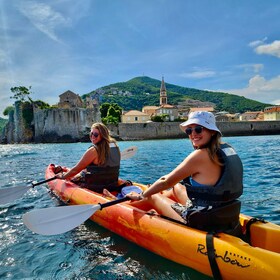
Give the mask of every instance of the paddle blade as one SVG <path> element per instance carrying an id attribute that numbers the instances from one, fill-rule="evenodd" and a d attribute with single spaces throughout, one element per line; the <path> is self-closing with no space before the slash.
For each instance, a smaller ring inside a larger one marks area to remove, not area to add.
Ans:
<path id="1" fill-rule="evenodd" d="M 135 155 L 136 151 L 137 153 L 137 148 L 136 146 L 132 146 L 128 148 L 121 152 L 121 159 L 123 160 L 128 159 Z"/>
<path id="2" fill-rule="evenodd" d="M 68 231 L 78 226 L 86 220 L 98 210 L 102 207 L 98 204 L 96 205 L 92 205 L 84 204 L 86 205 L 64 206 L 56 207 L 41 209 L 37 209 L 27 213 L 23 215 L 23 221 L 26 226 L 32 231 L 39 234 L 46 235 L 51 235 L 60 234 Z"/>
<path id="3" fill-rule="evenodd" d="M 22 195 L 28 191 L 32 186 L 17 186 L 9 188 L 4 188 L 0 189 L 0 204 L 5 204 L 17 199 L 21 197 L 22 197 Z"/>

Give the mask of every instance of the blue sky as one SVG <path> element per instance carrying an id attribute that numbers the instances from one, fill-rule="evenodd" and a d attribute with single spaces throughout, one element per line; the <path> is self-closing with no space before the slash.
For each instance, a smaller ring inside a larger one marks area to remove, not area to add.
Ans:
<path id="1" fill-rule="evenodd" d="M 166 83 L 195 88 L 232 93 L 263 102 L 280 105 L 280 1 L 276 0 L 113 0 L 0 0 L 0 117 L 5 108 L 13 103 L 10 88 L 16 86 L 32 86 L 32 98 L 42 100 L 52 105 L 59 101 L 59 95 L 68 89 L 82 95 L 103 86 L 117 82 L 127 81 L 137 76 L 145 75 L 160 80 L 163 75 Z"/>

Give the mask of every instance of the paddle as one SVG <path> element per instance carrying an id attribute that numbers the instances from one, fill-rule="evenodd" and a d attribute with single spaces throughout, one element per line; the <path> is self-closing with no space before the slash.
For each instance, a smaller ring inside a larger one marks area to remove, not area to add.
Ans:
<path id="1" fill-rule="evenodd" d="M 0 189 L 0 204 L 5 204 L 10 202 L 19 198 L 29 190 L 29 189 L 34 187 L 56 179 L 56 176 L 53 177 L 48 179 L 40 182 L 32 183 L 27 184 L 29 185 L 23 186 L 17 186 L 9 188 L 6 188 Z M 135 155 L 137 151 L 137 147 L 136 146 L 132 146 L 128 148 L 127 148 L 121 152 L 121 159 L 124 160 L 128 159 Z"/>
<path id="2" fill-rule="evenodd" d="M 115 200 L 102 204 L 90 205 L 91 204 L 68 206 L 64 206 L 47 208 L 34 210 L 24 214 L 23 219 L 24 224 L 32 231 L 38 234 L 47 235 L 51 235 L 60 234 L 68 231 L 73 229 L 78 226 L 89 218 L 97 211 L 110 206 L 129 200 L 128 196 L 117 200 Z"/>
<path id="3" fill-rule="evenodd" d="M 9 188 L 6 188 L 0 189 L 0 204 L 5 204 L 10 202 L 19 198 L 31 188 L 36 187 L 34 186 L 40 185 L 53 180 L 56 179 L 56 176 L 53 177 L 48 179 L 40 182 L 34 183 L 32 182 L 25 186 L 17 186 Z"/>

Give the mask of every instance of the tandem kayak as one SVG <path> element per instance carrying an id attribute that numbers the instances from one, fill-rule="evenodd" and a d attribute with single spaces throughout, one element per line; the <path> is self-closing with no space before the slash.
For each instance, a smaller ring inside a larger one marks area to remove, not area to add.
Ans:
<path id="1" fill-rule="evenodd" d="M 107 229 L 140 246 L 152 252 L 165 258 L 180 264 L 194 269 L 213 278 L 213 271 L 208 258 L 208 254 L 206 242 L 207 232 L 192 228 L 178 222 L 157 215 L 153 215 L 131 205 L 129 201 L 124 203 L 116 204 L 96 212 L 89 218 L 94 222 Z M 243 232 L 247 229 L 250 233 L 250 244 L 236 237 L 223 233 L 216 234 L 213 239 L 214 253 L 214 258 L 219 269 L 221 278 L 226 280 L 245 279 L 264 279 L 275 280 L 280 278 L 280 226 L 269 222 L 256 221 L 250 217 L 240 214 L 240 220 Z M 65 203 L 71 205 L 94 204 L 103 204 L 113 200 L 85 188 L 81 188 L 72 182 L 63 180 L 56 179 L 48 182 L 48 186 L 52 193 Z M 55 176 L 54 169 L 56 165 L 50 164 L 46 170 L 46 180 Z M 134 183 L 133 184 L 145 190 L 146 186 L 140 184 Z"/>

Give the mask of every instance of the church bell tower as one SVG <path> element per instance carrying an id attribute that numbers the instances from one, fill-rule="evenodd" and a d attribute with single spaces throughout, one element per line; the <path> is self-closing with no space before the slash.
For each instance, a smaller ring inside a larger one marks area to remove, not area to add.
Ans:
<path id="1" fill-rule="evenodd" d="M 166 88 L 164 80 L 164 77 L 162 77 L 162 79 L 160 91 L 160 105 L 166 105 L 167 103 L 167 97 Z"/>

